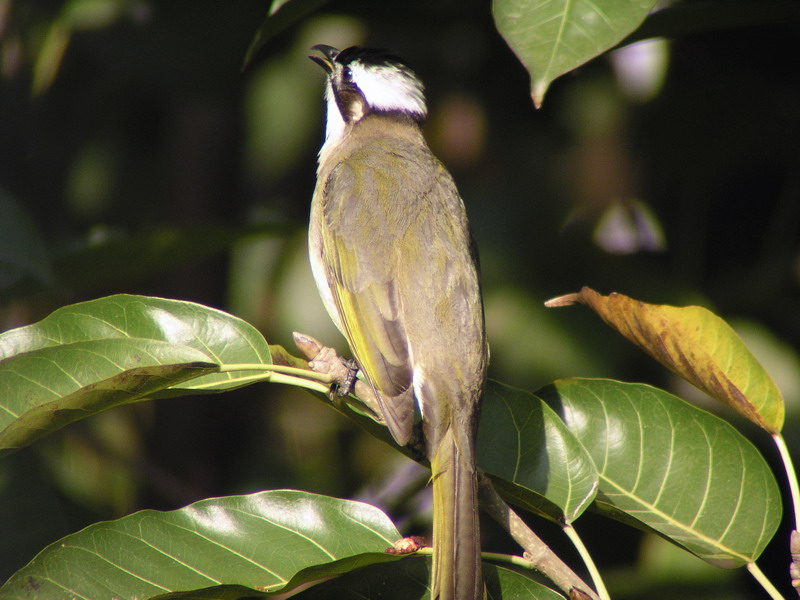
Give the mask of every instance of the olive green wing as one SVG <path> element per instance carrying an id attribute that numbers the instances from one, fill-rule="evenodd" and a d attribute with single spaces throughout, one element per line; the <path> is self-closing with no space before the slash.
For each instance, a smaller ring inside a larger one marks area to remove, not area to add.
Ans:
<path id="1" fill-rule="evenodd" d="M 364 376 L 376 393 L 383 417 L 395 441 L 402 446 L 409 442 L 414 420 L 413 367 L 406 333 L 397 274 L 402 250 L 399 246 L 405 227 L 403 223 L 405 207 L 397 207 L 398 195 L 407 192 L 400 187 L 400 181 L 391 174 L 364 161 L 350 159 L 337 166 L 327 180 L 321 227 L 327 277 L 345 336 Z"/>

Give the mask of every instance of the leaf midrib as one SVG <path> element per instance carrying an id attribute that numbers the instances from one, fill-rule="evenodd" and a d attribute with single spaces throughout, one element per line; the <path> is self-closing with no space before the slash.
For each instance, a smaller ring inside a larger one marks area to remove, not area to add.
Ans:
<path id="1" fill-rule="evenodd" d="M 689 527 L 641 498 L 631 493 L 611 479 L 601 473 L 599 477 L 619 492 L 619 494 L 637 503 L 673 526 L 695 538 L 703 541 L 725 552 L 728 556 L 739 559 L 746 563 L 752 562 L 752 557 L 747 556 L 723 544 L 718 540 L 705 535 L 698 531 Z"/>

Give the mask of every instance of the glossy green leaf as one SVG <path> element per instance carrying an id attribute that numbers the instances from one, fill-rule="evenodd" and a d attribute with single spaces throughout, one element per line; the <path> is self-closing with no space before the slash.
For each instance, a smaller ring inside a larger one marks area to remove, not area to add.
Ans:
<path id="1" fill-rule="evenodd" d="M 119 405 L 154 397 L 225 390 L 244 385 L 264 373 L 250 371 L 218 373 L 219 366 L 244 363 L 270 364 L 270 355 L 266 341 L 253 327 L 231 315 L 192 303 L 136 296 L 120 295 L 61 308 L 38 323 L 0 334 L 0 454 L 17 449 L 71 422 Z"/>
<path id="2" fill-rule="evenodd" d="M 644 303 L 618 293 L 604 296 L 585 286 L 580 292 L 549 301 L 548 306 L 562 306 L 577 302 L 589 306 L 608 324 L 674 372 L 718 400 L 728 405 L 751 421 L 772 433 L 780 432 L 784 419 L 784 401 L 779 388 L 732 328 L 723 320 L 706 309 L 698 306 L 677 307 Z"/>
<path id="3" fill-rule="evenodd" d="M 2 600 L 107 600 L 111 598 L 226 598 L 262 597 L 268 592 L 288 591 L 306 583 L 377 562 L 399 559 L 384 552 L 401 536 L 386 515 L 371 505 L 289 490 L 203 500 L 173 512 L 141 511 L 115 521 L 98 523 L 50 545 L 0 587 Z"/>
<path id="4" fill-rule="evenodd" d="M 218 364 L 271 364 L 269 347 L 261 334 L 252 326 L 238 318 L 218 310 L 190 302 L 131 295 L 116 295 L 104 298 L 62 307 L 38 323 L 6 332 L 0 336 L 0 361 L 13 355 L 43 348 L 62 346 L 78 342 L 101 342 L 114 339 L 136 339 L 164 342 L 197 350 L 206 357 L 206 361 Z M 180 387 L 181 390 L 204 391 L 216 391 L 234 388 L 245 384 L 252 372 L 211 374 Z"/>
<path id="5" fill-rule="evenodd" d="M 109 339 L 100 341 L 80 342 L 35 350 L 0 361 L 0 456 L 20 448 L 69 423 L 116 406 L 141 400 L 171 385 L 195 378 L 217 369 L 206 354 L 185 346 L 174 346 L 164 342 L 135 339 Z"/>
<path id="6" fill-rule="evenodd" d="M 555 520 L 568 523 L 577 518 L 593 500 L 596 492 L 598 477 L 592 458 L 564 424 L 555 412 L 534 394 L 490 381 L 484 396 L 478 433 L 478 458 L 480 467 L 492 476 L 498 491 L 510 501 L 520 506 L 543 514 Z"/>
<path id="7" fill-rule="evenodd" d="M 722 567 L 738 567 L 755 560 L 775 533 L 782 514 L 780 493 L 772 472 L 756 448 L 728 423 L 664 391 L 641 384 L 628 384 L 609 380 L 565 379 L 543 388 L 539 393 L 560 415 L 575 436 L 579 438 L 594 459 L 600 479 L 596 505 L 614 518 L 651 529 L 709 562 Z"/>
<path id="8" fill-rule="evenodd" d="M 600 2 L 593 0 L 493 0 L 493 15 L 498 30 L 529 72 L 531 80 L 531 95 L 536 106 L 540 106 L 551 82 L 561 75 L 581 65 L 617 44 L 639 26 L 655 4 L 657 0 L 607 0 Z"/>
<path id="9" fill-rule="evenodd" d="M 337 598 L 393 598 L 408 600 L 425 600 L 431 598 L 428 583 L 430 579 L 430 559 L 422 557 L 409 557 L 397 563 L 371 565 L 348 573 L 337 579 L 322 583 L 297 596 L 297 600 L 309 600 Z M 563 600 L 563 596 L 524 574 L 500 566 L 484 563 L 483 572 L 488 598 L 536 600 Z"/>

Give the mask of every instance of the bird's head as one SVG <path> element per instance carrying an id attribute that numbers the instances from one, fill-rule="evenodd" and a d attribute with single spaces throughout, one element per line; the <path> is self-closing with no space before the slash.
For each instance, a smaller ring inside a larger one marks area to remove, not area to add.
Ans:
<path id="1" fill-rule="evenodd" d="M 313 46 L 312 50 L 317 51 L 322 55 L 309 57 L 323 68 L 328 76 L 325 95 L 327 104 L 326 144 L 338 141 L 343 134 L 347 124 L 354 123 L 371 113 L 405 115 L 421 123 L 425 118 L 427 112 L 422 84 L 411 69 L 398 58 L 387 51 L 353 46 L 341 51 L 333 47 L 321 44 Z"/>

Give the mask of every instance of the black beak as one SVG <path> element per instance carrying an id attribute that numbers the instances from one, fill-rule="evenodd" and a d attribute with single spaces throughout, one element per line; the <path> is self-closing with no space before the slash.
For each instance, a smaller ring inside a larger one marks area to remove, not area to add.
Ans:
<path id="1" fill-rule="evenodd" d="M 315 56 L 310 56 L 308 57 L 319 65 L 330 75 L 333 71 L 333 64 L 340 51 L 337 49 L 331 46 L 323 44 L 319 44 L 312 47 L 312 51 L 317 51 L 323 54 L 323 57 Z"/>

